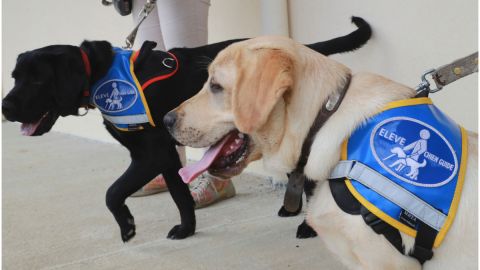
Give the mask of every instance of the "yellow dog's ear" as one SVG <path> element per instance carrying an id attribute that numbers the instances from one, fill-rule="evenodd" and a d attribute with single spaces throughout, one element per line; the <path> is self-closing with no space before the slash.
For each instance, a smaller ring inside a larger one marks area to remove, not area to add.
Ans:
<path id="1" fill-rule="evenodd" d="M 277 49 L 258 49 L 252 52 L 254 55 L 241 68 L 238 76 L 235 88 L 232 94 L 232 106 L 235 124 L 238 129 L 244 133 L 250 133 L 262 127 L 267 121 L 272 110 L 287 90 L 291 88 L 293 84 L 293 62 L 291 57 L 286 53 Z"/>

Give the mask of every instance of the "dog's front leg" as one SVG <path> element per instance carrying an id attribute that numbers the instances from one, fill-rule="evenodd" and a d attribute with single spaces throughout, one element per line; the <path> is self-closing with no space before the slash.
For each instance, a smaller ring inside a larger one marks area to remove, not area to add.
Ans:
<path id="1" fill-rule="evenodd" d="M 106 195 L 106 204 L 120 227 L 122 240 L 126 242 L 135 236 L 135 226 L 134 219 L 129 209 L 125 204 L 125 200 L 132 194 L 143 186 L 160 173 L 158 165 L 152 163 L 147 160 L 137 160 L 133 159 L 129 167 L 108 189 Z"/>
<path id="2" fill-rule="evenodd" d="M 178 170 L 182 167 L 179 159 L 177 166 L 174 166 L 165 171 L 162 172 L 167 184 L 170 193 L 179 210 L 181 218 L 181 224 L 174 226 L 170 231 L 167 236 L 168 238 L 173 239 L 182 239 L 195 234 L 196 222 L 194 210 L 194 201 L 187 184 L 183 182 L 178 173 Z"/>
<path id="3" fill-rule="evenodd" d="M 278 216 L 283 217 L 289 217 L 298 215 L 301 212 L 302 208 L 303 200 L 301 199 L 300 198 L 298 207 L 295 211 L 291 212 L 286 209 L 285 205 L 282 205 L 278 212 Z M 287 176 L 289 179 L 289 185 L 290 183 L 290 177 L 292 176 L 291 174 L 287 174 Z M 303 176 L 306 180 L 306 178 L 303 174 L 302 178 Z M 287 186 L 287 191 L 285 192 L 288 192 L 288 188 Z M 305 189 L 305 184 L 304 186 L 304 191 Z M 287 194 L 284 195 L 287 196 Z"/>
<path id="4" fill-rule="evenodd" d="M 301 239 L 308 238 L 312 238 L 317 236 L 317 234 L 310 225 L 309 226 L 304 218 L 304 221 L 298 226 L 297 230 L 296 237 Z M 317 184 L 316 182 L 307 178 L 306 178 L 304 186 L 304 193 L 305 191 L 307 206 L 313 194 Z"/>

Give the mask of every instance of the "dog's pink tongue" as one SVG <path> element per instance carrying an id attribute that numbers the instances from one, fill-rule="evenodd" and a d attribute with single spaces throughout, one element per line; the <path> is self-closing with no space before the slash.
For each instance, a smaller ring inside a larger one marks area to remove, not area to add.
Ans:
<path id="1" fill-rule="evenodd" d="M 31 136 L 35 132 L 39 125 L 42 119 L 41 118 L 38 122 L 34 123 L 22 123 L 21 126 L 21 131 L 22 135 L 27 136 Z"/>
<path id="2" fill-rule="evenodd" d="M 219 142 L 208 149 L 202 158 L 202 159 L 194 163 L 188 165 L 184 167 L 179 170 L 179 174 L 184 182 L 188 184 L 197 177 L 208 169 L 211 164 L 215 161 L 216 157 L 220 154 L 223 147 L 228 141 L 230 137 L 235 136 L 233 132 Z"/>

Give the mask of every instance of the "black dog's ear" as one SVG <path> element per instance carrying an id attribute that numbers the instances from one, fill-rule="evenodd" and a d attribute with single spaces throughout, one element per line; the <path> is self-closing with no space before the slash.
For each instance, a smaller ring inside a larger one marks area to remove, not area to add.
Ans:
<path id="1" fill-rule="evenodd" d="M 84 41 L 79 48 L 75 46 L 70 46 L 55 53 L 50 53 L 51 56 L 50 63 L 52 62 L 55 81 L 55 87 L 52 87 L 53 96 L 58 109 L 61 116 L 74 115 L 78 114 L 78 109 L 81 104 L 83 91 L 89 88 L 93 82 L 104 76 L 108 70 L 113 60 L 114 53 L 111 44 L 106 41 Z M 91 71 L 90 79 L 87 75 L 84 62 L 83 62 L 80 49 L 84 51 L 87 55 L 90 63 Z"/>
<path id="2" fill-rule="evenodd" d="M 136 60 L 135 61 L 134 66 L 134 70 L 138 70 L 139 67 L 143 65 L 145 60 L 150 56 L 154 48 L 155 49 L 157 45 L 157 43 L 156 42 L 147 40 L 143 43 L 141 48 L 140 49 Z"/>
<path id="3" fill-rule="evenodd" d="M 85 51 L 88 56 L 92 70 L 92 76 L 91 81 L 95 82 L 106 74 L 104 74 L 110 67 L 114 56 L 114 52 L 111 44 L 107 41 L 84 41 L 80 46 L 81 49 Z"/>
<path id="4" fill-rule="evenodd" d="M 62 116 L 72 115 L 76 115 L 81 104 L 81 99 L 83 91 L 88 88 L 88 78 L 80 51 L 77 47 L 72 46 L 63 48 L 61 51 L 49 56 L 49 61 L 51 65 L 54 81 L 53 85 L 49 89 L 54 100 L 59 114 Z"/>

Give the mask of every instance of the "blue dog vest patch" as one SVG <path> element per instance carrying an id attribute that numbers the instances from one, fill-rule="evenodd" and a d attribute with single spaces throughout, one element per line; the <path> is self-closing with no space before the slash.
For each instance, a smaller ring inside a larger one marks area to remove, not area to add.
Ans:
<path id="1" fill-rule="evenodd" d="M 443 218 L 435 218 L 434 223 L 439 225 L 436 229 L 438 233 L 434 244 L 435 248 L 440 245 L 454 218 L 460 197 L 466 165 L 467 152 L 466 148 L 467 138 L 465 130 L 459 126 L 432 104 L 431 100 L 427 98 L 415 98 L 391 103 L 380 113 L 370 119 L 355 131 L 344 144 L 342 155 L 342 160 L 351 160 L 356 161 L 377 172 L 419 199 L 429 205 L 434 211 L 438 211 Z M 371 212 L 394 227 L 411 236 L 415 237 L 418 226 L 417 217 L 400 206 L 381 195 L 382 189 L 375 191 L 354 179 L 347 179 L 347 187 L 355 198 Z"/>
<path id="2" fill-rule="evenodd" d="M 92 94 L 90 98 L 90 103 L 101 111 L 104 118 L 111 123 L 117 128 L 121 130 L 137 130 L 142 128 L 142 125 L 150 123 L 150 125 L 155 126 L 150 114 L 148 106 L 139 83 L 133 71 L 133 51 L 129 50 L 123 50 L 119 48 L 114 48 L 115 54 L 112 65 L 105 76 L 94 84 Z"/>

